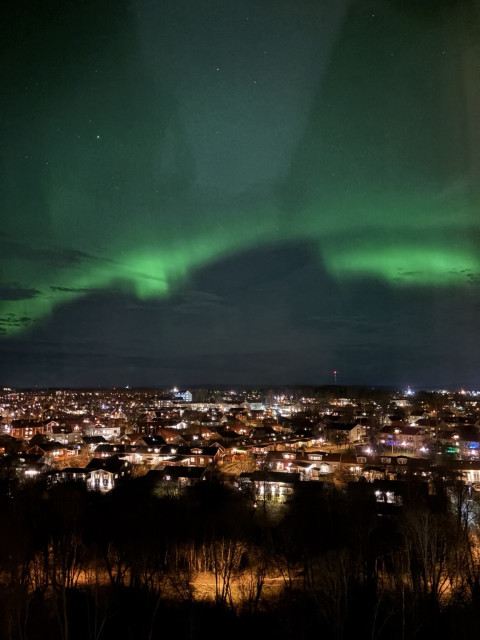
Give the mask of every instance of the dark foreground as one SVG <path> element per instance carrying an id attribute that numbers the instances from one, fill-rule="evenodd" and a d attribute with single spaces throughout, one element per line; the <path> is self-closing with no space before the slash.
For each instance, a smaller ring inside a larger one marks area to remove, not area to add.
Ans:
<path id="1" fill-rule="evenodd" d="M 480 591 L 480 537 L 475 500 L 462 483 L 439 484 L 433 492 L 413 491 L 411 502 L 386 513 L 368 493 L 321 483 L 300 483 L 292 502 L 284 506 L 258 503 L 255 509 L 249 496 L 218 481 L 202 482 L 179 495 L 153 489 L 140 479 L 131 480 L 105 496 L 89 493 L 79 485 L 62 485 L 49 489 L 38 483 L 16 487 L 4 485 L 1 500 L 0 547 L 0 637 L 10 640 L 88 640 L 176 638 L 360 638 L 398 640 L 426 637 L 469 638 L 476 634 Z M 200 588 L 199 575 L 208 578 L 209 590 Z"/>

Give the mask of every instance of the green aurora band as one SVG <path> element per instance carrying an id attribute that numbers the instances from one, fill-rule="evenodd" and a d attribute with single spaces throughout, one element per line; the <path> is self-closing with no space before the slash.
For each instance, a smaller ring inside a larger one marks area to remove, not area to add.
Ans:
<path id="1" fill-rule="evenodd" d="M 480 268 L 479 255 L 474 246 L 467 248 L 461 236 L 468 231 L 459 227 L 458 217 L 452 214 L 450 221 L 444 219 L 442 227 L 430 224 L 416 213 L 391 218 L 387 231 L 384 224 L 375 227 L 376 216 L 358 218 L 353 212 L 349 221 L 344 211 L 342 215 L 343 224 L 350 229 L 339 234 L 334 215 L 326 223 L 312 211 L 302 212 L 294 229 L 279 227 L 280 213 L 263 209 L 259 215 L 251 212 L 235 215 L 228 229 L 206 228 L 201 234 L 195 229 L 188 238 L 184 233 L 154 247 L 137 248 L 131 251 L 123 247 L 108 253 L 108 257 L 89 256 L 77 266 L 57 269 L 42 265 L 41 270 L 35 260 L 8 263 L 8 279 L 13 282 L 27 282 L 39 293 L 30 299 L 2 301 L 1 314 L 13 320 L 8 328 L 10 334 L 22 332 L 29 326 L 22 318 L 32 317 L 35 321 L 46 317 L 59 306 L 101 289 L 116 288 L 134 292 L 141 299 L 165 297 L 180 284 L 195 270 L 250 247 L 297 239 L 318 241 L 319 253 L 330 276 L 338 280 L 372 277 L 379 278 L 394 287 L 417 286 L 446 286 L 469 287 L 476 282 Z M 417 236 L 412 240 L 412 228 Z M 397 219 L 396 227 L 390 222 Z"/>

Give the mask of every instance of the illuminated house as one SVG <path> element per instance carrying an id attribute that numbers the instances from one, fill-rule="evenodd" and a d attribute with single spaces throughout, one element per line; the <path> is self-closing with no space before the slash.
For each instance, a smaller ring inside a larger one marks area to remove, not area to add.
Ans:
<path id="1" fill-rule="evenodd" d="M 15 465 L 15 469 L 19 477 L 25 479 L 37 479 L 43 474 L 49 471 L 52 461 L 48 456 L 37 454 L 21 454 L 16 458 Z"/>
<path id="2" fill-rule="evenodd" d="M 27 453 L 44 455 L 45 454 L 53 458 L 73 457 L 78 455 L 78 448 L 70 444 L 66 446 L 56 442 L 47 442 L 43 444 L 32 445 L 26 449 Z"/>
<path id="3" fill-rule="evenodd" d="M 360 440 L 366 431 L 361 423 L 338 423 L 336 424 L 329 424 L 324 428 L 323 433 L 330 443 L 336 441 L 343 442 L 354 442 Z"/>
<path id="4" fill-rule="evenodd" d="M 70 482 L 86 482 L 89 471 L 85 468 L 79 467 L 68 467 L 61 470 L 53 470 L 48 473 L 48 480 L 50 484 L 54 484 Z"/>
<path id="5" fill-rule="evenodd" d="M 450 447 L 456 450 L 462 455 L 466 457 L 478 457 L 480 453 L 480 438 L 479 429 L 471 424 L 467 426 L 460 426 L 449 432 L 442 430 L 439 433 L 439 439 Z"/>
<path id="6" fill-rule="evenodd" d="M 268 465 L 272 470 L 279 471 L 285 471 L 289 473 L 296 473 L 301 475 L 303 479 L 308 479 L 317 478 L 320 474 L 319 465 L 324 453 L 313 452 L 312 454 L 307 454 L 290 450 L 291 451 L 275 451 L 268 454 L 266 461 Z"/>
<path id="7" fill-rule="evenodd" d="M 215 446 L 203 447 L 182 447 L 178 449 L 178 454 L 184 456 L 182 463 L 188 466 L 197 466 L 201 467 L 223 459 L 224 452 L 224 448 L 219 445 Z"/>
<path id="8" fill-rule="evenodd" d="M 422 428 L 410 426 L 399 426 L 394 428 L 390 425 L 383 428 L 381 431 L 379 436 L 381 444 L 385 444 L 386 446 L 399 447 L 415 452 L 421 448 L 425 439 L 425 430 Z"/>
<path id="9" fill-rule="evenodd" d="M 91 490 L 95 490 L 103 492 L 111 491 L 118 483 L 130 476 L 132 467 L 130 463 L 117 457 L 111 457 L 106 459 L 97 458 L 93 458 L 85 468 L 88 472 L 87 479 L 87 488 Z"/>
<path id="10" fill-rule="evenodd" d="M 94 424 L 87 429 L 88 435 L 95 436 L 101 436 L 108 440 L 118 439 L 122 434 L 122 427 L 117 425 L 113 426 L 109 426 L 102 424 Z"/>
<path id="11" fill-rule="evenodd" d="M 451 462 L 451 466 L 457 473 L 461 475 L 467 484 L 476 484 L 480 483 L 480 460 L 456 460 Z"/>
<path id="12" fill-rule="evenodd" d="M 48 434 L 52 433 L 52 423 L 39 422 L 28 420 L 18 419 L 20 420 L 13 420 L 10 425 L 6 428 L 6 432 L 13 437 L 28 440 L 37 434 Z"/>
<path id="13" fill-rule="evenodd" d="M 123 454 L 126 452 L 127 445 L 106 443 L 100 443 L 94 450 L 95 457 L 100 458 L 106 458 Z"/>
<path id="14" fill-rule="evenodd" d="M 248 490 L 252 491 L 255 500 L 261 500 L 283 502 L 293 495 L 296 484 L 301 481 L 301 477 L 299 473 L 295 473 L 268 471 L 256 471 L 252 473 L 241 473 L 239 480 L 239 487 L 243 490 Z"/>

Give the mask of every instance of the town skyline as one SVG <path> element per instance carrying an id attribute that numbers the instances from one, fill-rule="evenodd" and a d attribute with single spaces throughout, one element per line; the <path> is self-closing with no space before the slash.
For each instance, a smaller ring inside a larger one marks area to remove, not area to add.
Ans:
<path id="1" fill-rule="evenodd" d="M 231 620 L 231 637 L 264 637 L 267 629 L 283 640 L 292 640 L 291 626 L 299 637 L 308 638 L 320 623 L 327 639 L 366 638 L 402 638 L 420 627 L 428 634 L 435 629 L 468 625 L 468 613 L 476 611 L 475 581 L 470 578 L 479 571 L 480 493 L 480 393 L 473 391 L 419 391 L 325 386 L 291 389 L 92 389 L 30 390 L 0 389 L 0 576 L 1 633 L 15 640 L 27 637 L 68 639 L 79 630 L 108 640 L 119 636 L 118 628 L 131 625 L 140 640 L 163 637 L 167 622 L 196 640 L 205 637 L 197 616 L 205 615 L 213 638 L 225 637 L 221 619 Z M 373 557 L 375 572 L 365 573 Z M 431 552 L 423 562 L 425 543 Z"/>

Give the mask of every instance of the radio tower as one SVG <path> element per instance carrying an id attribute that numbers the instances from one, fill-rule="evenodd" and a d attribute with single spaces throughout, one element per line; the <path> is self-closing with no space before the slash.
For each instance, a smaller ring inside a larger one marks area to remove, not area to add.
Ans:
<path id="1" fill-rule="evenodd" d="M 335 386 L 337 383 L 337 370 L 333 370 L 334 382 Z"/>

